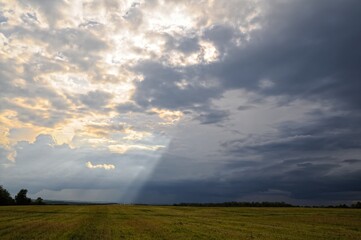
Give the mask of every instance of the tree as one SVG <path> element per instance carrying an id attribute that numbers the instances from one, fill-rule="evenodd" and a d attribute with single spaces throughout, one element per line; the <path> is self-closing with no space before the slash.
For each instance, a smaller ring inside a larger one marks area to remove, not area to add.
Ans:
<path id="1" fill-rule="evenodd" d="M 21 189 L 17 195 L 15 197 L 16 204 L 21 205 L 27 205 L 31 204 L 31 199 L 26 196 L 26 195 L 28 191 L 25 189 Z"/>
<path id="2" fill-rule="evenodd" d="M 0 205 L 9 205 L 14 204 L 14 199 L 13 199 L 8 191 L 0 185 Z"/>
<path id="3" fill-rule="evenodd" d="M 43 205 L 46 203 L 44 203 L 42 198 L 40 197 L 39 197 L 35 200 L 34 204 L 37 205 Z"/>
<path id="4" fill-rule="evenodd" d="M 357 203 L 351 205 L 352 208 L 361 208 L 361 202 L 357 202 Z"/>

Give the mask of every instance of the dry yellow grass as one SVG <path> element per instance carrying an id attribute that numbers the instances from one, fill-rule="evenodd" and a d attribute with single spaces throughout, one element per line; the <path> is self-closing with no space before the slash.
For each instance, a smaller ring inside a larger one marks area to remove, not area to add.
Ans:
<path id="1" fill-rule="evenodd" d="M 97 205 L 81 206 L 49 206 L 6 206 L 0 207 L 0 239 L 143 239 L 274 239 L 325 239 L 329 240 L 336 239 L 361 239 L 361 210 L 355 209 L 319 209 L 297 208 L 224 208 L 149 206 Z"/>

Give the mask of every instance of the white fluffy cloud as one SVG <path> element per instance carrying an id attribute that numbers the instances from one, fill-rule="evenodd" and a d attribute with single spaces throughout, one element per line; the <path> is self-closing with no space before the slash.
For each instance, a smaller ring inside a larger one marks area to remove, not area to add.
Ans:
<path id="1" fill-rule="evenodd" d="M 93 165 L 89 160 L 86 164 L 86 167 L 90 169 L 95 169 L 99 168 L 107 170 L 111 170 L 115 169 L 115 165 L 111 164 L 99 164 Z"/>

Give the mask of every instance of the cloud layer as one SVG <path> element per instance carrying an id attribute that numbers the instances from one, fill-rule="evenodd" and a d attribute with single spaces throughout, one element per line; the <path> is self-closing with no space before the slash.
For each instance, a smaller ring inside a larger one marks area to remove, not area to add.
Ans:
<path id="1" fill-rule="evenodd" d="M 138 1 L 43 1 L 0 1 L 0 182 L 12 191 L 25 186 L 34 194 L 42 193 L 44 197 L 79 200 L 86 196 L 98 201 L 114 201 L 167 203 L 185 201 L 278 200 L 303 203 L 350 202 L 361 199 L 360 166 L 361 134 L 357 127 L 361 119 L 360 76 L 361 5 L 357 0 L 337 1 L 278 1 L 241 0 L 227 1 Z"/>

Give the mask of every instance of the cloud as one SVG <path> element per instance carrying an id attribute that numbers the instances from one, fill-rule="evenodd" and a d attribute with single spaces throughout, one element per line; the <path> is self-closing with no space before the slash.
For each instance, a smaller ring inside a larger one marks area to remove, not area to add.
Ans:
<path id="1" fill-rule="evenodd" d="M 198 201 L 225 201 L 257 198 L 276 199 L 298 202 L 352 201 L 360 198 L 360 165 L 359 161 L 361 133 L 358 129 L 360 120 L 360 43 L 361 31 L 357 24 L 361 21 L 360 2 L 356 0 L 338 1 L 262 1 L 245 0 L 215 1 L 202 1 L 196 4 L 192 1 L 95 1 L 77 2 L 32 0 L 2 2 L 0 16 L 0 181 L 11 189 L 26 187 L 52 196 L 81 197 L 76 191 L 82 191 L 84 196 L 95 196 L 97 192 L 107 194 L 108 198 L 133 200 L 139 190 L 138 201 L 153 202 Z M 91 171 L 83 165 L 93 168 L 115 168 L 110 171 Z"/>
<path id="2" fill-rule="evenodd" d="M 227 111 L 217 110 L 210 110 L 210 111 L 203 113 L 200 114 L 197 118 L 201 123 L 202 124 L 210 124 L 219 123 L 221 122 L 227 118 L 229 114 Z"/>
<path id="3" fill-rule="evenodd" d="M 250 41 L 240 48 L 228 46 L 232 48 L 228 56 L 224 61 L 211 64 L 209 71 L 212 75 L 220 77 L 225 88 L 246 88 L 253 91 L 260 91 L 266 95 L 283 95 L 290 100 L 309 97 L 318 101 L 327 100 L 336 104 L 341 104 L 345 107 L 352 108 L 358 108 L 357 103 L 360 102 L 355 91 L 359 86 L 358 76 L 359 68 L 355 65 L 360 59 L 355 53 L 359 47 L 356 40 L 360 37 L 361 32 L 352 28 L 345 28 L 351 24 L 357 22 L 359 17 L 358 1 L 348 1 L 342 4 L 337 1 L 319 1 L 315 3 L 310 1 L 294 3 L 289 3 L 273 1 L 270 11 L 266 12 L 261 21 L 267 21 L 261 30 L 254 32 L 255 41 Z M 260 80 L 264 82 L 263 78 L 273 82 L 273 87 L 257 89 Z M 339 58 L 348 60 L 340 63 Z M 331 15 L 334 21 L 327 21 Z M 335 36 L 335 31 L 341 33 Z"/>
<path id="4" fill-rule="evenodd" d="M 149 153 L 143 154 L 139 152 L 128 153 L 122 155 L 110 153 L 105 149 L 94 149 L 87 147 L 71 148 L 68 144 L 57 145 L 52 137 L 48 135 L 39 135 L 33 143 L 24 142 L 24 141 L 17 143 L 15 147 L 17 154 L 15 162 L 10 162 L 4 158 L 3 152 L 1 149 L 0 162 L 0 180 L 12 194 L 16 193 L 20 188 L 27 188 L 31 194 L 38 195 L 44 193 L 43 198 L 57 196 L 61 199 L 75 200 L 80 199 L 85 200 L 78 196 L 77 192 L 91 193 L 112 191 L 114 196 L 108 196 L 106 201 L 123 201 L 130 202 L 139 186 L 145 181 L 153 166 L 157 161 L 160 153 Z M 63 190 L 72 192 L 73 193 L 62 197 Z M 94 171 L 98 169 L 108 170 L 105 175 L 104 171 Z M 89 202 L 94 199 L 88 199 Z"/>
<path id="5" fill-rule="evenodd" d="M 99 109 L 105 107 L 109 104 L 111 99 L 113 96 L 109 93 L 97 90 L 98 91 L 91 91 L 86 94 L 80 96 L 80 101 L 84 104 L 90 108 Z"/>
<path id="6" fill-rule="evenodd" d="M 0 12 L 0 24 L 6 23 L 8 20 L 8 18 L 4 16 L 2 12 Z"/>
<path id="7" fill-rule="evenodd" d="M 161 145 L 123 145 L 109 145 L 108 148 L 111 152 L 116 153 L 122 154 L 130 150 L 151 151 L 156 151 L 165 147 Z"/>
<path id="8" fill-rule="evenodd" d="M 342 161 L 346 163 L 353 164 L 360 163 L 361 161 L 360 159 L 347 159 L 345 160 Z"/>
<path id="9" fill-rule="evenodd" d="M 174 164 L 170 159 L 164 160 L 162 168 L 168 165 L 168 168 L 157 171 L 151 181 L 147 182 L 137 200 L 139 202 L 161 202 L 165 203 L 178 202 L 219 202 L 233 200 L 241 201 L 249 196 L 254 196 L 248 199 L 255 201 L 254 194 L 261 194 L 272 189 L 278 189 L 273 194 L 259 198 L 263 201 L 274 201 L 287 192 L 287 202 L 291 202 L 297 204 L 311 204 L 334 203 L 333 201 L 351 201 L 360 197 L 360 190 L 358 186 L 360 182 L 359 175 L 360 171 L 356 169 L 350 172 L 350 169 L 342 171 L 341 164 L 328 164 L 329 158 L 319 159 L 312 159 L 293 159 L 282 161 L 278 163 L 256 162 L 252 161 L 248 163 L 244 162 L 238 160 L 238 165 L 225 166 L 221 169 L 214 170 L 213 175 L 201 178 L 197 177 L 172 178 L 164 176 L 166 169 L 174 174 Z M 180 163 L 180 173 L 183 168 L 188 169 L 186 163 Z M 192 167 L 198 166 L 191 162 Z M 166 197 L 156 197 L 165 195 Z"/>
<path id="10" fill-rule="evenodd" d="M 37 18 L 36 13 L 25 13 L 27 14 L 23 14 L 22 13 L 21 18 L 25 24 L 34 24 L 38 23 L 38 19 Z"/>
<path id="11" fill-rule="evenodd" d="M 86 164 L 86 167 L 91 169 L 95 169 L 100 168 L 107 170 L 111 170 L 115 169 L 115 165 L 111 164 L 99 164 L 93 165 L 89 160 Z"/>

